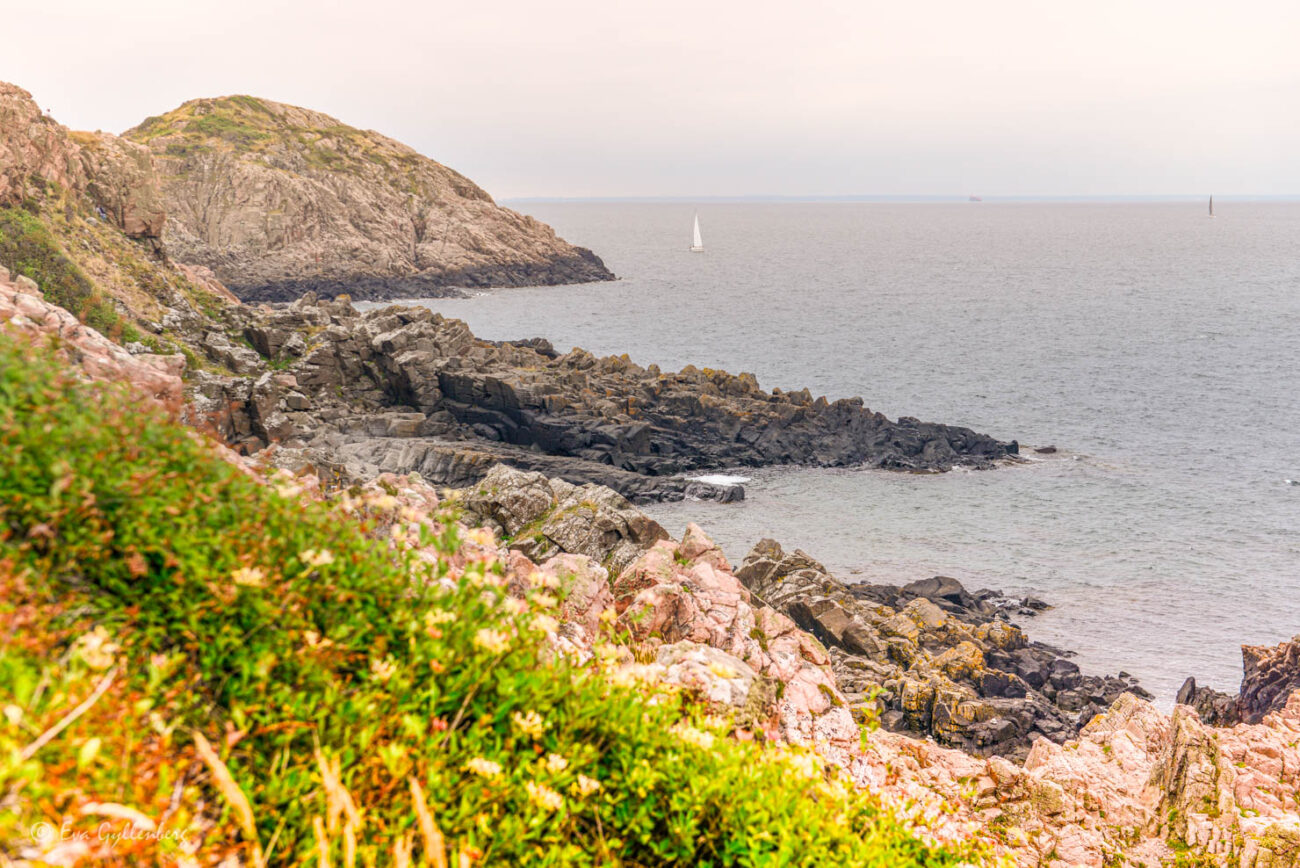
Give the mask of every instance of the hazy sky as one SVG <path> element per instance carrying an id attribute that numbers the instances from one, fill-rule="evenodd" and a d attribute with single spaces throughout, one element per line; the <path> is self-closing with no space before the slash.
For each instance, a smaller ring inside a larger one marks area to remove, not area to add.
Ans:
<path id="1" fill-rule="evenodd" d="M 1075 194 L 1300 194 L 1300 2 L 1051 0 L 888 2 L 612 0 L 367 0 L 358 3 L 321 0 L 41 0 L 0 6 L 0 78 L 22 85 L 69 127 L 119 131 L 192 97 L 247 93 L 323 110 L 353 125 L 382 131 L 461 171 L 497 196 L 961 194 L 1014 195 Z"/>

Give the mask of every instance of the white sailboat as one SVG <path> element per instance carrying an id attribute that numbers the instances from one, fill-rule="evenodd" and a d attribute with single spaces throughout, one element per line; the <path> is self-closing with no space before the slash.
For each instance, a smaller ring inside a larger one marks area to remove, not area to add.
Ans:
<path id="1" fill-rule="evenodd" d="M 1212 194 L 1209 198 L 1209 217 L 1213 218 L 1214 216 L 1213 198 Z"/>
<path id="2" fill-rule="evenodd" d="M 694 219 L 693 240 L 692 246 L 689 248 L 691 252 L 703 252 L 704 249 L 702 239 L 698 214 L 696 214 Z"/>

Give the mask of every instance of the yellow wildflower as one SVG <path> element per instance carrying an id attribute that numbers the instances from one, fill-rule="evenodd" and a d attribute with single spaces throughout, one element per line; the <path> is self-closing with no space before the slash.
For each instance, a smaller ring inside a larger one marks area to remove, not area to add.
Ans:
<path id="1" fill-rule="evenodd" d="M 535 570 L 529 574 L 527 578 L 530 585 L 534 588 L 549 588 L 553 589 L 559 587 L 559 581 L 557 577 L 552 574 L 546 573 L 539 570 Z"/>
<path id="2" fill-rule="evenodd" d="M 490 547 L 495 547 L 496 543 L 495 536 L 491 530 L 483 527 L 470 529 L 465 535 L 467 540 L 481 546 Z"/>
<path id="3" fill-rule="evenodd" d="M 504 653 L 509 647 L 509 636 L 504 632 L 487 628 L 482 628 L 477 631 L 474 638 L 474 643 L 480 647 L 494 654 Z"/>
<path id="4" fill-rule="evenodd" d="M 602 785 L 599 781 L 581 774 L 579 774 L 576 783 L 572 785 L 572 789 L 582 796 L 588 796 L 600 789 Z"/>
<path id="5" fill-rule="evenodd" d="M 550 753 L 546 756 L 545 765 L 548 771 L 558 774 L 563 771 L 568 765 L 568 760 L 560 754 Z"/>
<path id="6" fill-rule="evenodd" d="M 456 615 L 448 610 L 430 610 L 423 615 L 423 623 L 426 628 L 432 628 L 438 625 L 456 620 Z"/>
<path id="7" fill-rule="evenodd" d="M 387 682 L 396 671 L 397 667 L 395 662 L 390 658 L 386 658 L 382 660 L 372 659 L 370 666 L 370 670 L 372 674 L 377 680 Z"/>
<path id="8" fill-rule="evenodd" d="M 502 606 L 509 615 L 516 616 L 521 614 L 527 610 L 527 605 L 524 601 L 514 597 L 508 597 L 503 601 Z"/>
<path id="9" fill-rule="evenodd" d="M 387 511 L 395 509 L 400 504 L 397 498 L 388 494 L 382 494 L 378 495 L 373 495 L 368 498 L 370 506 L 382 511 Z"/>
<path id="10" fill-rule="evenodd" d="M 334 563 L 334 557 L 330 551 L 326 550 L 322 550 L 308 549 L 299 554 L 299 559 L 308 566 L 317 567 L 326 566 Z"/>
<path id="11" fill-rule="evenodd" d="M 275 485 L 276 492 L 282 497 L 286 499 L 293 499 L 302 494 L 303 490 L 301 486 L 291 482 L 281 481 Z"/>
<path id="12" fill-rule="evenodd" d="M 265 583 L 265 575 L 261 569 L 257 568 L 241 568 L 234 571 L 231 575 L 232 580 L 238 585 L 253 587 L 263 587 Z"/>
<path id="13" fill-rule="evenodd" d="M 321 648 L 328 647 L 334 644 L 330 639 L 322 637 L 318 632 L 311 630 L 305 630 L 303 636 L 307 645 L 312 648 Z"/>
<path id="14" fill-rule="evenodd" d="M 502 774 L 502 767 L 497 763 L 480 757 L 476 757 L 466 762 L 465 767 L 469 771 L 481 777 L 490 779 L 498 777 Z"/>
<path id="15" fill-rule="evenodd" d="M 524 734 L 534 739 L 540 738 L 548 726 L 541 716 L 534 711 L 529 711 L 525 714 L 513 713 L 512 718 L 517 728 Z"/>
<path id="16" fill-rule="evenodd" d="M 543 614 L 538 614 L 533 619 L 533 627 L 538 630 L 548 633 L 553 633 L 557 631 L 559 627 L 559 622 L 553 617 Z"/>
<path id="17" fill-rule="evenodd" d="M 110 668 L 119 649 L 119 645 L 111 641 L 111 637 L 103 626 L 96 626 L 93 630 L 78 637 L 73 646 L 73 651 L 81 657 L 85 663 L 93 669 L 100 670 Z"/>
<path id="18" fill-rule="evenodd" d="M 792 751 L 785 756 L 786 763 L 801 776 L 807 778 L 819 778 L 822 774 L 822 765 L 819 759 L 815 754 L 807 752 L 796 752 Z"/>
<path id="19" fill-rule="evenodd" d="M 530 801 L 539 808 L 549 811 L 557 811 L 564 806 L 563 796 L 543 784 L 528 781 L 526 785 Z"/>
<path id="20" fill-rule="evenodd" d="M 736 670 L 724 663 L 715 660 L 709 663 L 708 667 L 711 673 L 720 678 L 729 680 L 737 678 L 738 674 Z"/>
<path id="21" fill-rule="evenodd" d="M 544 608 L 554 608 L 558 603 L 557 599 L 552 595 L 544 593 L 539 593 L 532 596 L 533 602 L 538 606 Z"/>
<path id="22" fill-rule="evenodd" d="M 716 737 L 711 733 L 699 730 L 686 724 L 679 724 L 671 729 L 679 740 L 704 750 L 711 749 Z"/>

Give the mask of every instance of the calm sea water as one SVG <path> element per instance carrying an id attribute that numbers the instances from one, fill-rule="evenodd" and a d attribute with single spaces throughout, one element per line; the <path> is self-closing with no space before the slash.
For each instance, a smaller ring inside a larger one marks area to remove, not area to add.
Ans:
<path id="1" fill-rule="evenodd" d="M 831 398 L 859 395 L 876 411 L 964 425 L 1030 446 L 1057 445 L 1062 452 L 1016 468 L 925 476 L 854 470 L 770 469 L 752 472 L 743 504 L 669 504 L 648 510 L 676 534 L 690 519 L 702 524 L 737 562 L 763 535 L 805 550 L 846 578 L 897 583 L 942 573 L 968 585 L 1042 596 L 1057 609 L 1022 623 L 1031 636 L 1077 651 L 1085 670 L 1133 672 L 1167 706 L 1185 675 L 1229 691 L 1240 681 L 1240 643 L 1275 643 L 1300 632 L 1300 488 L 1284 481 L 1300 478 L 1300 205 L 1224 203 L 1210 220 L 1200 204 L 744 204 L 700 206 L 706 253 L 688 253 L 693 207 L 668 204 L 528 204 L 522 208 L 599 253 L 622 280 L 610 284 L 497 291 L 471 299 L 427 302 L 489 339 L 545 336 L 555 343 L 677 368 L 688 363 L 755 373 L 763 387 L 806 388 Z"/>

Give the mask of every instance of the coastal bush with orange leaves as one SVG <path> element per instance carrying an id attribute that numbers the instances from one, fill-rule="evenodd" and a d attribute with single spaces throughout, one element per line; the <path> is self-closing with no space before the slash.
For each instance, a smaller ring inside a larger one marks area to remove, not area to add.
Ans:
<path id="1" fill-rule="evenodd" d="M 540 584 L 522 600 L 508 596 L 497 559 L 467 552 L 450 513 L 439 524 L 408 527 L 437 558 L 420 557 L 378 529 L 393 522 L 377 508 L 313 502 L 282 485 L 256 480 L 218 456 L 201 438 L 117 388 L 77 381 L 50 357 L 0 335 L 0 704 L 0 853 L 13 862 L 212 865 L 233 856 L 248 865 L 948 865 L 979 858 L 980 852 L 944 846 L 848 784 L 810 753 L 731 739 L 728 726 L 682 695 L 608 675 L 599 660 L 575 662 L 553 652 L 545 639 L 564 588 Z"/>

